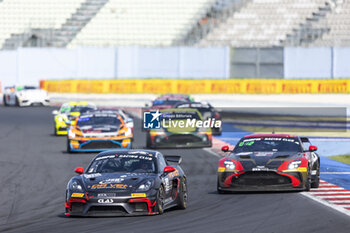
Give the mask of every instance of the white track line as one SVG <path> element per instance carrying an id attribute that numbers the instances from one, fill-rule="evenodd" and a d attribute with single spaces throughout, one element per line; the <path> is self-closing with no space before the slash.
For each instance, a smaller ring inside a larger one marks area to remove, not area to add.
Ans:
<path id="1" fill-rule="evenodd" d="M 332 200 L 334 201 L 330 201 L 328 202 L 335 203 L 349 203 L 350 205 L 350 200 Z"/>
<path id="2" fill-rule="evenodd" d="M 312 195 L 311 193 L 305 192 L 301 192 L 300 194 L 305 196 L 317 202 L 340 212 L 350 217 L 350 211 L 345 209 L 340 205 L 336 205 L 331 203 L 327 201 Z"/>
<path id="3" fill-rule="evenodd" d="M 322 174 L 345 174 L 350 175 L 350 172 L 319 172 Z"/>
<path id="4" fill-rule="evenodd" d="M 346 190 L 344 188 L 338 187 L 332 187 L 330 188 L 320 188 L 314 189 L 318 191 L 327 190 Z"/>
<path id="5" fill-rule="evenodd" d="M 314 195 L 322 194 L 333 194 L 346 195 L 350 195 L 350 191 L 348 192 L 309 192 Z M 336 196 L 334 195 L 329 195 L 332 196 Z M 325 196 L 327 195 L 323 195 Z"/>

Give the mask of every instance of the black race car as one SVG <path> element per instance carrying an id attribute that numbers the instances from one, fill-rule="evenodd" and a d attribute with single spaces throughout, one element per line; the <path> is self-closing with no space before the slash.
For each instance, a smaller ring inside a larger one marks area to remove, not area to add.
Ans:
<path id="1" fill-rule="evenodd" d="M 147 110 L 151 110 L 158 109 L 158 110 L 165 109 L 173 108 L 177 103 L 190 102 L 194 101 L 193 100 L 193 98 L 188 95 L 182 94 L 165 94 L 158 97 L 153 101 L 151 106 L 146 105 Z"/>
<path id="2" fill-rule="evenodd" d="M 318 147 L 311 145 L 307 149 L 305 145 L 310 144 L 308 138 L 295 136 L 284 134 L 257 134 L 243 137 L 237 144 L 228 156 L 219 161 L 218 174 L 217 189 L 219 193 L 224 193 L 228 191 L 252 191 L 269 190 L 273 191 L 278 190 L 304 190 L 308 191 L 312 188 L 316 188 L 319 186 L 320 174 L 320 158 L 315 152 Z M 225 152 L 229 152 L 229 147 L 225 146 L 221 149 Z"/>
<path id="3" fill-rule="evenodd" d="M 206 102 L 179 102 L 173 107 L 178 108 L 193 108 L 198 110 L 201 114 L 204 120 L 209 119 L 214 119 L 217 121 L 222 119 L 220 114 L 213 106 Z M 222 127 L 212 127 L 212 135 L 221 135 L 222 131 Z"/>
<path id="4" fill-rule="evenodd" d="M 74 170 L 79 174 L 71 179 L 67 185 L 65 207 L 65 214 L 69 216 L 87 216 L 144 215 L 162 214 L 164 210 L 176 206 L 181 209 L 187 208 L 187 187 L 186 176 L 180 166 L 181 156 L 164 156 L 160 153 L 156 151 L 146 150 L 126 150 L 121 149 L 103 152 L 97 155 L 92 161 L 85 172 L 81 166 Z M 169 167 L 169 162 L 176 164 Z"/>

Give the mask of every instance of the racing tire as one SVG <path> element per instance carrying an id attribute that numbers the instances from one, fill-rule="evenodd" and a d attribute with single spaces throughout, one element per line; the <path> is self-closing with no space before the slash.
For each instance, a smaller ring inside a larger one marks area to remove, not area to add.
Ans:
<path id="1" fill-rule="evenodd" d="M 5 94 L 3 97 L 3 105 L 5 106 L 9 106 L 6 100 Z"/>
<path id="2" fill-rule="evenodd" d="M 56 126 L 54 124 L 54 135 L 57 136 L 58 136 Z"/>
<path id="3" fill-rule="evenodd" d="M 177 205 L 179 209 L 186 209 L 187 207 L 187 198 L 188 200 L 187 187 L 186 181 L 184 178 L 183 182 L 181 182 L 179 189 L 179 195 L 177 199 Z"/>
<path id="4" fill-rule="evenodd" d="M 217 181 L 217 190 L 218 194 L 226 194 L 229 192 L 219 189 L 220 185 L 219 187 L 219 181 Z"/>
<path id="5" fill-rule="evenodd" d="M 67 153 L 71 153 L 69 154 L 74 153 L 75 153 L 75 152 L 71 150 L 69 139 L 67 139 Z"/>
<path id="6" fill-rule="evenodd" d="M 320 171 L 318 167 L 317 172 L 317 174 L 315 179 L 313 180 L 311 184 L 311 188 L 318 188 L 320 183 Z"/>
<path id="7" fill-rule="evenodd" d="M 305 191 L 310 191 L 311 187 L 311 173 L 310 168 L 308 168 L 307 177 L 305 183 Z"/>
<path id="8" fill-rule="evenodd" d="M 164 195 L 165 197 L 164 187 L 161 185 L 159 189 L 157 194 L 156 205 L 156 213 L 157 211 L 159 215 L 160 215 L 164 213 Z"/>
<path id="9" fill-rule="evenodd" d="M 15 101 L 15 105 L 19 107 L 20 107 L 20 104 L 17 96 L 16 95 Z"/>

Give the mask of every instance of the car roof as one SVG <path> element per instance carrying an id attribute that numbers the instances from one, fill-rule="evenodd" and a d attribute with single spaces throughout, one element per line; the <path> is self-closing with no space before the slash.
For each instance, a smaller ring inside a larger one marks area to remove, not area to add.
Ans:
<path id="1" fill-rule="evenodd" d="M 143 152 L 149 154 L 155 155 L 155 154 L 159 153 L 159 152 L 151 150 L 134 149 L 117 149 L 113 150 L 110 150 L 102 152 L 96 155 L 95 158 L 96 158 L 108 155 L 121 154 L 125 154 L 131 152 Z"/>
<path id="2" fill-rule="evenodd" d="M 290 137 L 297 138 L 298 136 L 287 134 L 250 134 L 252 135 L 247 135 L 242 138 L 257 137 Z"/>
<path id="3" fill-rule="evenodd" d="M 76 102 L 70 101 L 72 102 L 65 103 L 68 104 L 70 106 L 83 105 L 81 106 L 87 105 L 85 106 L 90 105 L 94 105 L 90 103 L 85 101 Z"/>

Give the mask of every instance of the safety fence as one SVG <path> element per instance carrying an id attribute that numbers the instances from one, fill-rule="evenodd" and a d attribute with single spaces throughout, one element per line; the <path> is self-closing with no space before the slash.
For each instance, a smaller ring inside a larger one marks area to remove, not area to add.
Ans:
<path id="1" fill-rule="evenodd" d="M 253 94 L 308 93 L 350 93 L 350 79 L 316 80 L 294 80 L 260 79 L 225 79 L 217 80 L 211 79 L 191 80 L 169 79 L 121 79 L 117 80 L 44 80 L 40 81 L 40 86 L 49 92 L 68 93 L 153 93 L 157 94 L 168 93 L 176 93 L 193 94 L 197 93 L 212 94 L 224 93 Z"/>

